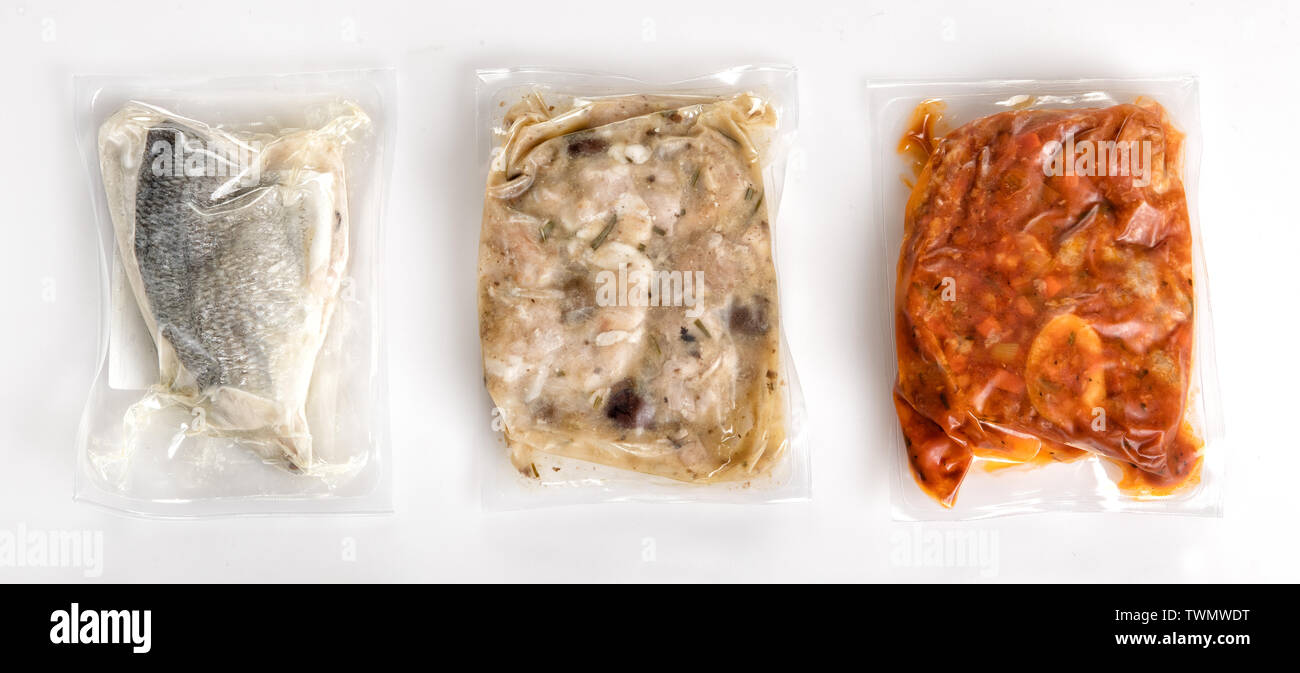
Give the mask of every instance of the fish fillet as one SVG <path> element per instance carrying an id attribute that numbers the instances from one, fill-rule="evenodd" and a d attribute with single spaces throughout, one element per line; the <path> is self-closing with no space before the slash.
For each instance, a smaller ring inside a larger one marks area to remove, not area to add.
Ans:
<path id="1" fill-rule="evenodd" d="M 126 105 L 100 127 L 99 139 L 101 169 L 121 261 L 158 353 L 159 380 L 149 394 L 164 404 L 182 405 L 196 417 L 191 432 L 236 439 L 270 460 L 307 470 L 313 463 L 312 436 L 304 413 L 315 364 L 334 310 L 348 258 L 348 213 L 342 149 L 348 133 L 369 123 L 363 112 L 353 106 L 321 128 L 275 135 L 229 133 L 144 104 Z"/>

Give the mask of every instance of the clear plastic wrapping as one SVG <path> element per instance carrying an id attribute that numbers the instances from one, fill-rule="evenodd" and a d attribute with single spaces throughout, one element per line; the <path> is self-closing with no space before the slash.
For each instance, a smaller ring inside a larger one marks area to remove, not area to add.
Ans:
<path id="1" fill-rule="evenodd" d="M 687 81 L 658 85 L 621 77 L 531 69 L 478 71 L 479 150 L 487 185 L 479 257 L 479 306 L 485 377 L 502 443 L 485 452 L 484 501 L 489 508 L 600 501 L 708 501 L 767 502 L 807 498 L 809 481 L 800 392 L 782 335 L 772 239 L 784 173 L 784 159 L 797 123 L 795 71 L 787 67 L 742 67 Z"/>
<path id="2" fill-rule="evenodd" d="M 327 73 L 181 81 L 126 77 L 76 78 L 76 136 L 87 168 L 101 249 L 100 363 L 83 415 L 77 443 L 76 498 L 132 513 L 161 516 L 236 514 L 380 512 L 391 508 L 386 376 L 380 291 L 381 226 L 392 151 L 391 118 L 395 85 L 392 71 L 343 71 Z"/>
<path id="3" fill-rule="evenodd" d="M 1219 515 L 1224 463 L 1207 280 L 1197 222 L 1196 199 L 1200 141 L 1196 80 L 1182 79 L 875 83 L 869 89 L 875 149 L 877 219 L 883 235 L 884 264 L 894 308 L 889 321 L 898 423 L 894 427 L 893 513 L 903 519 L 976 518 L 1031 511 L 1124 511 Z"/>

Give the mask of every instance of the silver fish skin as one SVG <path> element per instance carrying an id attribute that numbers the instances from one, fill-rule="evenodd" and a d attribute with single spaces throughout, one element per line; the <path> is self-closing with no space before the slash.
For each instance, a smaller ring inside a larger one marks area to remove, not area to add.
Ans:
<path id="1" fill-rule="evenodd" d="M 164 404 L 180 404 L 196 416 L 193 432 L 236 439 L 268 459 L 305 471 L 313 466 L 312 436 L 306 417 L 306 405 L 317 358 L 334 313 L 348 258 L 348 212 L 342 147 L 351 133 L 369 122 L 359 108 L 353 107 L 321 128 L 276 135 L 230 133 L 141 104 L 129 104 L 102 125 L 99 136 L 101 169 L 122 264 L 158 351 L 159 381 L 150 393 Z"/>

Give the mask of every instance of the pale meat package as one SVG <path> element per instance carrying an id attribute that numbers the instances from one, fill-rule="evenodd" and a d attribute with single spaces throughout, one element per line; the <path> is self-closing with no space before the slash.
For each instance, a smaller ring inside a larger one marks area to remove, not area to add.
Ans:
<path id="1" fill-rule="evenodd" d="M 378 286 L 380 228 L 391 149 L 388 114 L 395 82 L 389 71 L 343 72 L 189 81 L 120 77 L 76 78 L 78 138 L 89 175 L 101 250 L 103 297 L 99 366 L 77 438 L 77 498 L 133 513 L 162 516 L 385 511 L 390 508 L 385 371 Z"/>
<path id="2" fill-rule="evenodd" d="M 878 83 L 870 87 L 876 148 L 878 220 L 884 236 L 892 321 L 894 404 L 898 415 L 894 507 L 899 518 L 970 518 L 1044 510 L 1164 512 L 1209 515 L 1220 513 L 1224 459 L 1206 277 L 1195 210 L 1200 140 L 1195 79 Z"/>
<path id="3" fill-rule="evenodd" d="M 798 387 L 783 343 L 773 240 L 787 149 L 796 123 L 795 72 L 786 67 L 744 67 L 685 82 L 659 86 L 625 78 L 536 70 L 479 71 L 480 154 L 488 162 L 479 255 L 479 316 L 485 382 L 503 445 L 486 452 L 484 499 L 490 508 L 597 501 L 782 501 L 807 497 L 808 477 Z"/>

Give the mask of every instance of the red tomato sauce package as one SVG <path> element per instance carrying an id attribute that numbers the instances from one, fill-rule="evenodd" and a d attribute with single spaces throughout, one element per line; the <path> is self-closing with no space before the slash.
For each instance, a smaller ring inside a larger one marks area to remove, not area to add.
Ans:
<path id="1" fill-rule="evenodd" d="M 1194 121 L 1195 80 L 1176 80 L 1109 87 L 1100 82 L 1010 84 L 972 97 L 974 84 L 924 95 L 918 100 L 893 99 L 892 113 L 903 125 L 880 130 L 882 148 L 893 148 L 894 180 L 882 169 L 881 191 L 907 192 L 899 213 L 881 219 L 885 226 L 900 228 L 893 282 L 893 330 L 897 367 L 893 393 L 907 475 L 903 509 L 924 515 L 927 507 L 956 517 L 1051 509 L 1122 509 L 1216 513 L 1219 507 L 1217 462 L 1209 463 L 1202 380 L 1202 312 L 1208 312 L 1189 193 L 1196 183 L 1187 176 L 1189 121 Z M 972 508 L 963 501 L 968 481 L 980 482 Z"/>

